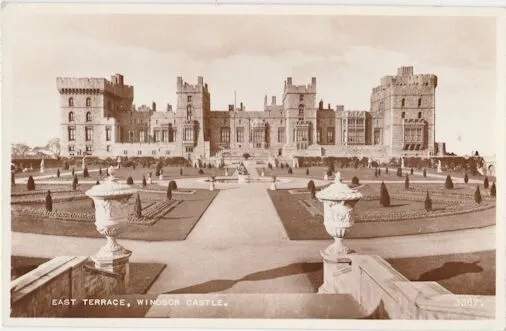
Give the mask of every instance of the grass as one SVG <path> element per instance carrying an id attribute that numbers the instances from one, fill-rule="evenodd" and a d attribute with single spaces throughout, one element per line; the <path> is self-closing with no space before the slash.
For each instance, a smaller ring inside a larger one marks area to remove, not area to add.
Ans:
<path id="1" fill-rule="evenodd" d="M 187 195 L 174 195 L 173 198 L 183 201 L 166 215 L 162 217 L 154 225 L 129 224 L 119 238 L 151 241 L 176 240 L 184 240 L 193 228 L 219 191 L 196 190 L 195 194 Z M 79 222 L 51 219 L 42 219 L 26 216 L 18 216 L 12 215 L 12 231 L 56 235 L 84 237 L 93 237 L 104 238 L 97 231 L 93 222 Z M 156 193 L 140 192 L 141 197 L 141 201 L 165 199 L 165 195 Z M 76 206 L 87 211 L 91 211 L 91 202 L 88 200 L 76 201 Z M 59 204 L 55 204 L 53 211 L 57 209 Z"/>
<path id="2" fill-rule="evenodd" d="M 171 179 L 184 178 L 200 177 L 211 176 L 222 176 L 226 173 L 224 169 L 213 168 L 209 169 L 207 168 L 203 168 L 204 174 L 199 174 L 199 169 L 191 167 L 162 167 L 163 172 L 163 176 L 165 180 Z M 119 169 L 115 169 L 114 176 L 122 179 L 126 179 L 131 176 L 134 180 L 134 181 L 138 181 L 142 180 L 142 176 L 144 175 L 147 181 L 150 171 L 152 174 L 152 180 L 158 179 L 155 175 L 156 171 L 156 167 L 152 166 L 149 168 L 144 168 L 137 166 L 135 170 L 131 167 L 124 167 Z M 183 176 L 180 175 L 180 169 L 184 170 L 183 171 Z M 105 169 L 103 169 L 103 173 L 105 177 Z"/>
<path id="3" fill-rule="evenodd" d="M 447 289 L 456 294 L 481 295 L 495 295 L 496 291 L 496 266 L 495 262 L 496 256 L 496 251 L 479 252 L 432 256 L 391 259 L 387 260 L 393 267 L 411 281 L 435 281 Z"/>
<path id="4" fill-rule="evenodd" d="M 441 217 L 430 217 L 407 220 L 367 222 L 357 222 L 346 234 L 346 238 L 367 238 L 425 233 L 430 233 L 463 229 L 483 227 L 495 224 L 495 207 L 481 211 Z M 312 216 L 308 211 L 298 200 L 303 199 L 309 199 L 309 194 L 291 194 L 286 190 L 267 191 L 291 241 L 292 240 L 308 240 L 331 239 L 324 227 L 322 215 Z M 392 199 L 393 204 L 398 206 L 389 208 L 400 208 L 406 210 L 414 208 L 423 208 L 423 202 Z M 358 212 L 372 210 L 383 210 L 377 200 L 367 201 L 362 199 L 356 206 Z M 438 203 L 433 202 L 434 208 L 439 208 Z M 365 190 L 371 190 L 370 185 L 366 185 Z"/>

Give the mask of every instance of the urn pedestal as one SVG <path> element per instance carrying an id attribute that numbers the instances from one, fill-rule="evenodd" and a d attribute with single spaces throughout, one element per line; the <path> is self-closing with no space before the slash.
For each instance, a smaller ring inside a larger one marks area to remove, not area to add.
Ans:
<path id="1" fill-rule="evenodd" d="M 328 180 L 329 178 L 329 177 L 326 173 L 324 176 L 324 180 Z"/>
<path id="2" fill-rule="evenodd" d="M 214 191 L 215 189 L 215 183 L 214 179 L 210 179 L 212 180 L 209 180 L 209 189 L 210 191 Z"/>
<path id="3" fill-rule="evenodd" d="M 122 233 L 128 222 L 128 217 L 131 210 L 131 205 L 128 201 L 137 190 L 133 189 L 128 185 L 119 183 L 113 176 L 114 169 L 111 165 L 108 170 L 109 176 L 100 184 L 94 186 L 84 194 L 93 199 L 95 210 L 95 225 L 98 232 L 106 237 L 107 243 L 94 255 L 91 258 L 97 269 L 101 269 L 119 275 L 121 280 L 117 288 L 116 292 L 124 292 L 128 286 L 129 272 L 129 259 L 132 253 L 117 242 L 116 237 Z"/>
<path id="4" fill-rule="evenodd" d="M 44 159 L 42 159 L 40 165 L 40 173 L 45 173 L 45 166 Z"/>
<path id="5" fill-rule="evenodd" d="M 249 175 L 243 175 L 239 174 L 238 177 L 238 183 L 249 183 Z"/>
<path id="6" fill-rule="evenodd" d="M 324 267 L 324 284 L 319 288 L 319 293 L 335 293 L 332 287 L 335 278 L 340 273 L 346 270 L 350 270 L 347 255 L 353 252 L 350 248 L 345 245 L 343 240 L 346 233 L 354 224 L 353 217 L 353 209 L 356 203 L 361 199 L 362 195 L 357 191 L 349 187 L 341 182 L 341 176 L 338 171 L 334 183 L 325 189 L 316 193 L 316 198 L 323 203 L 324 211 L 324 226 L 329 235 L 334 238 L 334 242 L 325 249 L 320 252 L 323 259 Z"/>

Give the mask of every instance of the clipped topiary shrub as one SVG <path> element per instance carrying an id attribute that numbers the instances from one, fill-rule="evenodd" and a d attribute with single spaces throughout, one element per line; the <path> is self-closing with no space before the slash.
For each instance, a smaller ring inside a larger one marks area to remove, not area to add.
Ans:
<path id="1" fill-rule="evenodd" d="M 99 167 L 99 175 L 102 175 L 102 169 L 103 168 Z"/>
<path id="2" fill-rule="evenodd" d="M 172 200 L 172 190 L 170 184 L 169 184 L 167 188 L 167 192 L 166 194 L 167 200 Z"/>
<path id="3" fill-rule="evenodd" d="M 99 180 L 97 180 L 95 185 L 99 185 L 100 184 Z"/>
<path id="4" fill-rule="evenodd" d="M 147 185 L 146 179 L 144 175 L 143 174 L 142 181 L 142 186 L 144 189 Z"/>
<path id="5" fill-rule="evenodd" d="M 356 176 L 355 175 L 352 179 L 351 183 L 353 183 L 351 184 L 355 186 L 359 185 L 359 178 Z"/>
<path id="6" fill-rule="evenodd" d="M 381 176 L 381 170 L 382 169 L 378 168 L 378 176 Z M 388 173 L 388 172 L 387 171 L 387 173 Z"/>
<path id="7" fill-rule="evenodd" d="M 427 177 L 427 173 L 425 167 L 423 170 L 423 177 Z"/>
<path id="8" fill-rule="evenodd" d="M 310 173 L 309 172 L 309 168 L 306 168 L 306 175 L 307 177 Z"/>
<path id="9" fill-rule="evenodd" d="M 388 174 L 389 174 L 389 169 L 387 166 L 385 169 L 385 173 Z"/>
<path id="10" fill-rule="evenodd" d="M 184 169 L 180 168 L 180 176 L 183 176 L 183 170 Z"/>
<path id="11" fill-rule="evenodd" d="M 127 179 L 126 183 L 129 185 L 133 185 L 134 183 L 133 179 L 130 175 Z"/>
<path id="12" fill-rule="evenodd" d="M 172 179 L 169 183 L 169 186 L 172 191 L 175 190 L 177 190 L 178 187 L 176 182 L 173 180 Z"/>
<path id="13" fill-rule="evenodd" d="M 74 175 L 72 185 L 73 190 L 76 190 L 77 189 L 78 181 L 77 175 Z"/>
<path id="14" fill-rule="evenodd" d="M 409 177 L 406 173 L 405 182 L 405 189 L 408 190 L 409 188 L 409 183 L 410 185 L 409 181 Z"/>
<path id="15" fill-rule="evenodd" d="M 57 178 L 60 178 L 60 171 L 58 167 L 56 174 Z"/>
<path id="16" fill-rule="evenodd" d="M 480 202 L 481 204 L 482 199 L 480 190 L 478 185 L 477 184 L 476 190 L 474 194 L 474 198 L 475 202 L 479 204 Z"/>
<path id="17" fill-rule="evenodd" d="M 315 184 L 313 180 L 309 180 L 311 181 L 308 181 L 307 188 L 310 192 L 312 189 L 312 188 L 316 188 Z"/>
<path id="18" fill-rule="evenodd" d="M 396 174 L 398 177 L 402 177 L 402 169 L 403 168 L 399 167 L 398 166 Z"/>
<path id="19" fill-rule="evenodd" d="M 448 189 L 453 189 L 454 187 L 452 180 L 450 175 L 447 175 L 445 183 L 445 188 Z"/>
<path id="20" fill-rule="evenodd" d="M 75 174 L 75 170 L 76 169 L 72 168 L 71 175 L 74 176 Z"/>
<path id="21" fill-rule="evenodd" d="M 496 197 L 496 186 L 495 182 L 494 182 L 491 187 L 490 190 L 490 194 L 492 197 Z"/>
<path id="22" fill-rule="evenodd" d="M 429 195 L 429 191 L 427 189 L 427 191 L 424 203 L 424 208 L 427 212 L 432 210 L 432 201 Z"/>
<path id="23" fill-rule="evenodd" d="M 85 178 L 89 177 L 89 174 L 88 169 L 86 166 L 83 170 L 83 177 Z"/>
<path id="24" fill-rule="evenodd" d="M 376 177 L 378 177 L 378 170 L 379 169 L 375 168 L 374 175 Z"/>
<path id="25" fill-rule="evenodd" d="M 293 172 L 291 167 L 288 167 L 288 174 L 292 174 Z"/>
<path id="26" fill-rule="evenodd" d="M 469 178 L 467 172 L 466 172 L 464 176 L 464 183 L 467 184 L 469 180 Z"/>
<path id="27" fill-rule="evenodd" d="M 283 169 L 284 167 L 283 163 L 280 163 L 280 168 Z"/>
<path id="28" fill-rule="evenodd" d="M 410 170 L 410 174 L 413 175 L 414 174 L 414 170 L 412 167 Z"/>
<path id="29" fill-rule="evenodd" d="M 489 182 L 488 177 L 485 177 L 484 182 L 484 187 L 485 189 L 489 188 Z"/>
<path id="30" fill-rule="evenodd" d="M 34 180 L 32 176 L 29 176 L 28 180 L 27 181 L 27 188 L 29 191 L 34 190 L 35 190 L 35 184 Z"/>
<path id="31" fill-rule="evenodd" d="M 203 176 L 204 172 L 202 168 L 200 168 L 198 172 L 201 176 L 202 174 Z"/>
<path id="32" fill-rule="evenodd" d="M 50 190 L 48 190 L 46 195 L 45 202 L 45 209 L 50 212 L 52 211 L 52 199 Z"/>
<path id="33" fill-rule="evenodd" d="M 390 198 L 386 185 L 382 181 L 380 188 L 380 204 L 384 207 L 389 207 L 390 205 Z"/>
<path id="34" fill-rule="evenodd" d="M 139 193 L 137 193 L 134 205 L 134 213 L 135 217 L 140 218 L 142 217 L 142 209 L 140 197 Z"/>

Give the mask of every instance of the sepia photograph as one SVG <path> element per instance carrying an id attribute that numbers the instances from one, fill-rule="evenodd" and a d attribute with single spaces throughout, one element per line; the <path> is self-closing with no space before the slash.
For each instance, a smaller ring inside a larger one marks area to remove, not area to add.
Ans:
<path id="1" fill-rule="evenodd" d="M 418 328 L 431 324 L 444 330 L 446 321 L 462 321 L 462 330 L 504 325 L 503 227 L 500 223 L 504 141 L 504 11 L 491 8 L 480 10 L 345 8 L 309 6 L 235 6 L 161 6 L 119 7 L 9 4 L 2 9 L 2 119 L 4 168 L 10 162 L 10 173 L 4 171 L 2 285 L 5 296 L 4 323 L 11 325 L 74 325 L 77 320 L 104 325 L 104 318 L 116 318 L 110 325 L 216 326 L 221 325 L 299 328 L 373 328 L 376 320 L 413 321 Z"/>

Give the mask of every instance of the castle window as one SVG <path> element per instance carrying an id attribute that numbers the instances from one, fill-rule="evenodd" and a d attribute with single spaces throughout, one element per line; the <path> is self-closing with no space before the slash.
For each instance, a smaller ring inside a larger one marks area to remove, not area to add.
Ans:
<path id="1" fill-rule="evenodd" d="M 299 97 L 299 101 L 303 101 L 304 99 L 304 94 L 300 94 Z"/>
<path id="2" fill-rule="evenodd" d="M 85 130 L 85 140 L 87 141 L 91 141 L 92 139 L 93 134 L 92 127 L 86 127 Z"/>
<path id="3" fill-rule="evenodd" d="M 422 112 L 418 112 L 418 118 L 421 119 L 422 117 Z"/>
<path id="4" fill-rule="evenodd" d="M 402 112 L 401 117 L 403 120 L 405 117 L 405 112 Z"/>
<path id="5" fill-rule="evenodd" d="M 193 96 L 189 95 L 187 97 L 187 102 L 191 102 L 192 101 L 192 97 Z"/>
<path id="6" fill-rule="evenodd" d="M 91 121 L 91 112 L 87 112 L 86 115 L 86 121 L 89 122 Z"/>
<path id="7" fill-rule="evenodd" d="M 230 128 L 228 127 L 222 127 L 221 130 L 220 134 L 221 142 L 224 143 L 229 143 L 230 141 Z"/>
<path id="8" fill-rule="evenodd" d="M 193 147 L 191 146 L 186 146 L 186 152 L 188 153 L 192 153 L 193 151 Z"/>
<path id="9" fill-rule="evenodd" d="M 128 154 L 128 150 L 125 149 L 123 152 L 124 155 L 127 155 Z"/>
<path id="10" fill-rule="evenodd" d="M 86 107 L 90 107 L 91 105 L 91 98 L 87 97 L 89 98 L 86 98 Z"/>
<path id="11" fill-rule="evenodd" d="M 402 98 L 401 103 L 401 107 L 405 107 L 405 98 Z"/>
<path id="12" fill-rule="evenodd" d="M 244 127 L 237 127 L 236 130 L 237 139 L 236 139 L 238 143 L 243 143 L 244 141 Z"/>
<path id="13" fill-rule="evenodd" d="M 139 134 L 139 139 L 141 143 L 144 142 L 145 142 L 145 131 L 140 131 Z"/>
<path id="14" fill-rule="evenodd" d="M 160 140 L 160 131 L 156 130 L 155 132 L 154 130 L 154 142 L 159 142 Z"/>
<path id="15" fill-rule="evenodd" d="M 420 97 L 418 100 L 418 107 L 421 107 L 422 101 L 422 100 Z"/>
<path id="16" fill-rule="evenodd" d="M 106 146 L 106 151 L 109 152 L 111 151 L 111 146 L 109 145 Z"/>
<path id="17" fill-rule="evenodd" d="M 129 131 L 129 140 L 130 142 L 134 142 L 134 133 L 133 131 Z"/>
<path id="18" fill-rule="evenodd" d="M 68 99 L 68 104 L 70 107 L 74 106 L 74 101 L 72 97 Z"/>
<path id="19" fill-rule="evenodd" d="M 75 150 L 75 146 L 73 145 L 69 145 L 68 148 L 69 153 L 70 152 L 74 152 Z"/>
<path id="20" fill-rule="evenodd" d="M 69 141 L 73 141 L 76 140 L 76 128 L 69 128 L 68 132 L 69 140 Z"/>
<path id="21" fill-rule="evenodd" d="M 317 130 L 317 143 L 321 143 L 321 128 L 318 127 Z"/>
<path id="22" fill-rule="evenodd" d="M 379 104 L 379 110 L 382 111 L 384 110 L 384 104 L 382 100 Z"/>
<path id="23" fill-rule="evenodd" d="M 192 107 L 193 106 L 189 105 L 187 107 L 187 120 L 191 120 L 192 118 Z"/>
<path id="24" fill-rule="evenodd" d="M 334 143 L 334 129 L 335 131 L 334 127 L 328 127 L 327 130 L 327 143 Z"/>
<path id="25" fill-rule="evenodd" d="M 111 127 L 106 127 L 106 141 L 110 141 L 111 139 Z"/>
<path id="26" fill-rule="evenodd" d="M 168 132 L 167 130 L 163 130 L 162 133 L 162 142 L 168 142 Z"/>
<path id="27" fill-rule="evenodd" d="M 86 145 L 86 152 L 90 154 L 91 154 L 92 150 L 92 146 L 90 145 Z"/>
<path id="28" fill-rule="evenodd" d="M 278 143 L 284 143 L 285 141 L 285 128 L 283 127 L 279 127 L 278 130 Z"/>
<path id="29" fill-rule="evenodd" d="M 299 107 L 298 117 L 299 121 L 303 121 L 304 119 L 304 105 L 302 104 L 300 104 Z"/>
<path id="30" fill-rule="evenodd" d="M 74 120 L 74 114 L 73 112 L 69 112 L 68 116 L 68 120 L 69 122 L 73 122 Z"/>

